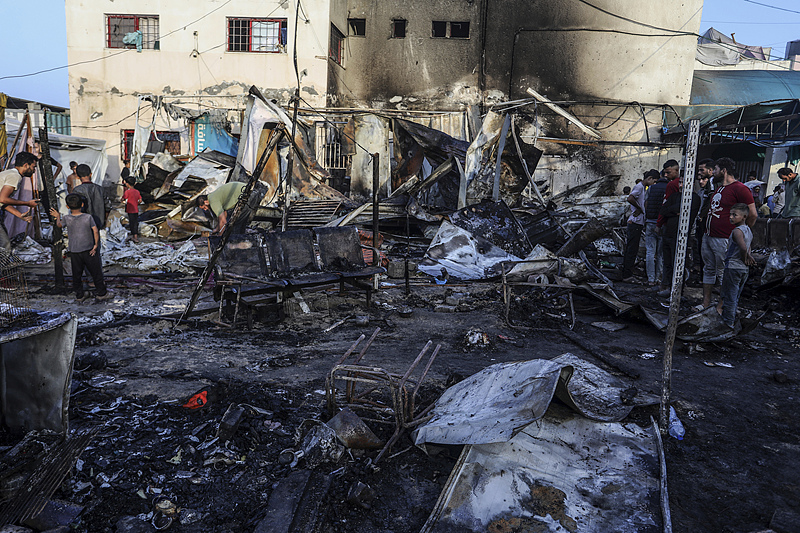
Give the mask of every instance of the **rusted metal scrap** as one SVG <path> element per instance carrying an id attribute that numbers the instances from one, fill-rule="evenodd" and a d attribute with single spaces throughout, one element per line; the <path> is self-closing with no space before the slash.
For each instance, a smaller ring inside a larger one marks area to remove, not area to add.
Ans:
<path id="1" fill-rule="evenodd" d="M 416 399 L 421 385 L 428 373 L 440 350 L 441 345 L 437 345 L 431 354 L 419 378 L 412 378 L 412 374 L 433 345 L 430 339 L 403 375 L 390 372 L 382 368 L 363 365 L 361 361 L 379 333 L 381 328 L 377 328 L 357 354 L 352 355 L 364 339 L 366 335 L 361 335 L 335 364 L 326 379 L 326 397 L 329 414 L 333 416 L 341 406 L 370 413 L 372 417 L 363 416 L 363 420 L 386 424 L 395 424 L 395 431 L 373 462 L 377 463 L 405 431 L 413 428 L 429 420 L 428 414 L 433 405 L 417 410 Z M 389 402 L 385 401 L 380 395 L 381 391 L 388 392 Z"/>

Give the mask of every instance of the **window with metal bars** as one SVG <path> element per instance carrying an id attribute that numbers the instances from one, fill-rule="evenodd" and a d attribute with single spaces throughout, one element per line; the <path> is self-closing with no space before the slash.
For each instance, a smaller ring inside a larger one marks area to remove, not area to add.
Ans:
<path id="1" fill-rule="evenodd" d="M 151 132 L 147 150 L 149 152 L 156 150 L 161 151 L 175 155 L 181 155 L 180 132 L 160 131 L 157 132 Z M 132 129 L 121 130 L 122 158 L 123 161 L 130 160 L 132 152 L 132 147 L 134 132 Z M 154 143 L 163 143 L 163 147 L 159 144 Z"/>
<path id="2" fill-rule="evenodd" d="M 335 25 L 331 24 L 330 40 L 329 57 L 339 65 L 343 65 L 344 49 L 344 35 Z"/>
<path id="3" fill-rule="evenodd" d="M 118 15 L 106 14 L 106 48 L 135 48 L 136 45 L 123 43 L 123 39 L 126 34 L 138 31 L 142 31 L 142 48 L 160 50 L 159 33 L 159 16 L 155 15 Z"/>
<path id="4" fill-rule="evenodd" d="M 227 18 L 227 51 L 232 52 L 278 53 L 286 52 L 287 34 L 287 19 L 232 18 Z"/>

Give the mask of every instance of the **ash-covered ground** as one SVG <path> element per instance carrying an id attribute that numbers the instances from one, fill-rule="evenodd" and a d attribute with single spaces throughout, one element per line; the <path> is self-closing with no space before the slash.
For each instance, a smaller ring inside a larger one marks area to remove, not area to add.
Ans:
<path id="1" fill-rule="evenodd" d="M 619 317 L 590 297 L 575 294 L 576 323 L 571 331 L 571 314 L 563 299 L 520 288 L 511 307 L 512 328 L 505 322 L 499 283 L 415 285 L 407 298 L 401 283 L 381 289 L 370 309 L 365 309 L 363 296 L 327 288 L 304 294 L 309 314 L 292 305 L 285 320 L 258 324 L 251 329 L 222 327 L 213 312 L 176 325 L 174 320 L 141 318 L 182 310 L 196 278 L 109 277 L 114 299 L 77 305 L 70 295 L 49 295 L 41 269 L 28 276 L 32 307 L 73 312 L 80 320 L 70 404 L 70 429 L 98 428 L 98 432 L 53 497 L 85 507 L 71 530 L 81 532 L 153 531 L 164 514 L 173 518 L 169 531 L 255 532 L 298 476 L 304 480 L 306 497 L 296 512 L 295 523 L 330 532 L 417 532 L 424 525 L 461 450 L 455 446 L 427 456 L 404 434 L 379 463 L 373 463 L 378 451 L 348 450 L 336 461 L 324 460 L 310 469 L 305 457 L 292 466 L 284 451 L 298 449 L 307 420 L 326 420 L 325 379 L 334 364 L 360 335 L 382 328 L 362 362 L 402 375 L 428 340 L 442 347 L 420 391 L 420 406 L 428 405 L 453 383 L 497 362 L 552 358 L 569 351 L 617 375 L 643 393 L 660 394 L 664 336 L 650 324 L 634 318 Z M 692 346 L 678 341 L 674 357 L 672 401 L 687 430 L 683 441 L 665 438 L 670 502 L 675 532 L 748 532 L 766 529 L 775 511 L 800 513 L 800 413 L 797 409 L 800 380 L 800 291 L 794 286 L 749 293 L 741 305 L 747 310 L 769 310 L 756 330 L 727 342 Z M 616 288 L 622 297 L 660 307 L 662 302 L 645 286 L 619 283 Z M 240 423 L 224 442 L 216 438 L 222 418 L 231 406 L 244 408 Z M 194 411 L 181 406 L 199 391 L 207 391 L 208 403 Z M 648 426 L 655 407 L 635 409 L 629 419 Z M 626 328 L 612 333 L 590 324 L 603 321 L 620 323 Z M 390 424 L 369 425 L 385 441 L 395 428 Z M 698 302 L 699 289 L 687 290 L 687 305 Z M 403 305 L 414 309 L 406 319 L 396 310 Z M 330 331 L 324 331 L 345 317 L 353 317 Z M 199 305 L 214 305 L 208 292 Z M 5 434 L 6 445 L 19 437 Z"/>

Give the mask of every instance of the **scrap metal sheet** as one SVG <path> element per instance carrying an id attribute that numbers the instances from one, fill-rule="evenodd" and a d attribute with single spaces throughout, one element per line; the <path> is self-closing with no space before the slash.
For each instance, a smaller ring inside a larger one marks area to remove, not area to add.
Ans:
<path id="1" fill-rule="evenodd" d="M 633 424 L 601 423 L 588 420 L 559 405 L 553 405 L 544 419 L 528 425 L 509 442 L 469 446 L 465 447 L 431 515 L 421 531 L 425 533 L 452 531 L 500 531 L 654 533 L 661 531 L 659 464 L 656 440 L 650 433 Z"/>
<path id="2" fill-rule="evenodd" d="M 427 442 L 443 444 L 481 444 L 507 441 L 523 427 L 543 416 L 555 395 L 585 417 L 600 421 L 620 421 L 631 412 L 633 403 L 622 404 L 622 393 L 629 385 L 594 365 L 568 352 L 553 360 L 536 359 L 528 361 L 495 364 L 447 389 L 437 402 L 432 412 L 433 418 L 417 430 L 414 439 L 418 446 Z"/>

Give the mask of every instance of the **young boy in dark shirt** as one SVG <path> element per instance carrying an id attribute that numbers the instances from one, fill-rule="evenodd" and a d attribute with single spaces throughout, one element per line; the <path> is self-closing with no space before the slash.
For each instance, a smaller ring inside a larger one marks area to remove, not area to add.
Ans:
<path id="1" fill-rule="evenodd" d="M 81 212 L 83 200 L 80 195 L 72 193 L 67 195 L 66 203 L 71 212 L 62 218 L 56 209 L 51 208 L 50 212 L 59 227 L 66 226 L 68 237 L 68 249 L 71 258 L 73 286 L 76 294 L 76 302 L 82 302 L 86 298 L 83 288 L 83 273 L 84 267 L 92 277 L 96 290 L 96 299 L 101 300 L 106 299 L 111 296 L 106 287 L 103 276 L 102 263 L 99 251 L 100 243 L 98 228 L 91 214 Z"/>
<path id="2" fill-rule="evenodd" d="M 721 314 L 723 322 L 731 328 L 735 326 L 735 319 L 738 302 L 748 276 L 750 266 L 754 265 L 755 261 L 751 254 L 750 249 L 753 235 L 751 229 L 745 222 L 749 212 L 748 204 L 738 203 L 730 208 L 729 219 L 734 228 L 730 235 L 725 260 L 725 268 L 720 293 L 721 297 L 716 310 Z"/>

